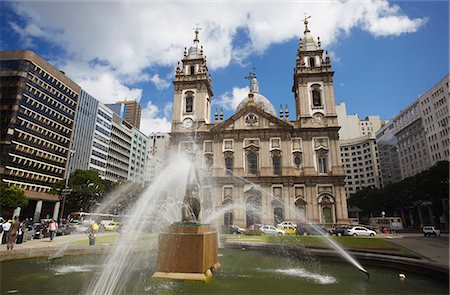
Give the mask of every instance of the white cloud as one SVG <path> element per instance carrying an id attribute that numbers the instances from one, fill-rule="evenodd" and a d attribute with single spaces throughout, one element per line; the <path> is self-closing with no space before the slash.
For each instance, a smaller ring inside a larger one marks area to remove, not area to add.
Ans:
<path id="1" fill-rule="evenodd" d="M 157 89 L 162 90 L 169 88 L 171 84 L 168 80 L 162 79 L 160 78 L 159 74 L 154 74 L 150 79 L 150 81 L 152 81 Z"/>
<path id="2" fill-rule="evenodd" d="M 111 2 L 105 1 L 32 1 L 10 2 L 16 13 L 23 18 L 21 23 L 10 23 L 11 29 L 18 34 L 25 44 L 31 45 L 37 37 L 63 48 L 66 54 L 60 59 L 68 64 L 76 62 L 86 65 L 75 69 L 80 72 L 70 73 L 76 77 L 85 76 L 75 80 L 83 86 L 89 87 L 88 91 L 105 101 L 120 96 L 132 98 L 140 97 L 142 90 L 129 88 L 129 84 L 151 80 L 159 90 L 168 88 L 168 82 L 157 73 L 151 77 L 144 73 L 145 69 L 161 66 L 175 67 L 177 61 L 182 58 L 183 48 L 191 46 L 194 35 L 191 29 L 196 21 L 204 28 L 199 35 L 208 59 L 208 68 L 213 69 L 225 67 L 233 61 L 245 65 L 245 58 L 254 53 L 262 54 L 270 45 L 301 37 L 304 29 L 301 19 L 305 11 L 311 15 L 310 28 L 314 36 L 320 36 L 325 49 L 358 27 L 377 37 L 394 36 L 417 31 L 425 23 L 427 19 L 411 18 L 405 15 L 398 6 L 385 0 L 374 1 L 260 2 L 208 2 L 176 1 L 172 2 L 120 1 Z M 234 44 L 237 31 L 248 32 L 248 41 L 238 45 Z M 99 71 L 98 77 L 93 76 L 95 71 Z"/>
<path id="3" fill-rule="evenodd" d="M 235 110 L 241 101 L 248 96 L 249 91 L 249 87 L 247 86 L 242 88 L 238 87 L 233 87 L 233 88 L 230 94 L 230 92 L 225 92 L 224 94 L 220 95 L 218 100 L 217 100 L 215 104 L 220 107 L 223 107 L 224 111 Z"/>
<path id="4" fill-rule="evenodd" d="M 171 126 L 171 122 L 168 115 L 168 109 L 171 109 L 171 103 L 166 104 L 164 107 L 163 113 L 162 115 L 159 108 L 150 101 L 146 105 L 142 110 L 140 128 L 140 129 L 144 134 L 148 135 L 154 132 L 170 132 Z"/>

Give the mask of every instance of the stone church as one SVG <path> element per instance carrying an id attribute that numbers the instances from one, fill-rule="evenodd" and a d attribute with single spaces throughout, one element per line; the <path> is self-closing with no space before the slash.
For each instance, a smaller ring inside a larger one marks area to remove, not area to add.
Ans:
<path id="1" fill-rule="evenodd" d="M 295 120 L 290 120 L 288 110 L 281 108 L 278 116 L 270 100 L 260 93 L 258 81 L 254 72 L 249 75 L 250 91 L 238 106 L 234 115 L 227 119 L 216 112 L 212 119 L 211 108 L 213 94 L 211 77 L 208 72 L 206 58 L 198 38 L 198 29 L 192 46 L 184 52 L 184 58 L 178 63 L 174 83 L 174 97 L 170 147 L 172 152 L 190 154 L 195 161 L 203 181 L 203 200 L 201 216 L 204 221 L 211 212 L 221 211 L 219 223 L 226 225 L 234 224 L 244 227 L 257 223 L 274 224 L 284 221 L 301 222 L 304 218 L 313 223 L 328 225 L 348 222 L 347 206 L 344 184 L 345 176 L 341 161 L 338 133 L 339 129 L 334 96 L 333 77 L 329 56 L 321 47 L 320 39 L 312 36 L 305 19 L 305 31 L 298 48 L 292 87 L 295 103 Z"/>

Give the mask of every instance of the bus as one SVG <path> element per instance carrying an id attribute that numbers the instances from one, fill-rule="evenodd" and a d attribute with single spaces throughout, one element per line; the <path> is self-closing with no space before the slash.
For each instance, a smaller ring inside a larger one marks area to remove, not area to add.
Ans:
<path id="1" fill-rule="evenodd" d="M 400 217 L 375 217 L 369 219 L 369 225 L 377 230 L 383 230 L 381 229 L 386 228 L 390 231 L 395 230 L 395 231 L 404 229 L 403 228 L 403 226 L 402 221 Z"/>

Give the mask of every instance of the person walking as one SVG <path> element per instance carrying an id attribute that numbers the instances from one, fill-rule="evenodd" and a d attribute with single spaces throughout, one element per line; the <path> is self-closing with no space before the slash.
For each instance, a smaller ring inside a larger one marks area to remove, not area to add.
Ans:
<path id="1" fill-rule="evenodd" d="M 0 243 L 5 244 L 7 243 L 8 232 L 9 233 L 11 227 L 11 223 L 9 222 L 4 222 L 2 225 L 2 229 L 3 233 L 2 238 L 2 242 Z"/>
<path id="2" fill-rule="evenodd" d="M 50 235 L 50 240 L 51 242 L 54 238 L 56 234 L 58 227 L 58 225 L 54 219 L 52 219 L 50 223 L 48 229 L 49 227 Z"/>
<path id="3" fill-rule="evenodd" d="M 16 242 L 16 244 L 21 244 L 21 243 L 26 241 L 26 239 L 27 225 L 26 227 L 27 222 L 25 218 L 20 224 L 19 230 Z M 25 240 L 24 238 L 25 236 Z"/>
<path id="4" fill-rule="evenodd" d="M 13 249 L 15 241 L 16 238 L 20 227 L 19 217 L 15 215 L 13 223 L 12 222 L 11 227 L 8 234 L 7 246 L 7 250 Z"/>

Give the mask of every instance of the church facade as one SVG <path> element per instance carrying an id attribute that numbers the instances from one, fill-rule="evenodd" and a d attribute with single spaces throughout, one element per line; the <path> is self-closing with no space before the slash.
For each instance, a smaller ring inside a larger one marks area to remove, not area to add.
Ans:
<path id="1" fill-rule="evenodd" d="M 249 75 L 250 91 L 230 118 L 224 120 L 222 113 L 211 114 L 212 92 L 212 82 L 197 31 L 193 45 L 184 52 L 184 58 L 178 63 L 174 83 L 174 99 L 170 148 L 172 152 L 190 154 L 195 161 L 203 182 L 202 220 L 208 219 L 211 212 L 221 211 L 219 223 L 226 225 L 234 224 L 245 227 L 256 223 L 275 224 L 284 221 L 301 222 L 305 219 L 316 224 L 332 225 L 348 222 L 347 206 L 344 185 L 345 174 L 341 163 L 337 116 L 334 96 L 333 75 L 329 57 L 321 47 L 320 39 L 312 37 L 305 19 L 305 32 L 300 41 L 294 72 L 292 89 L 295 101 L 295 120 L 290 120 L 288 110 L 280 108 L 279 117 L 270 101 L 260 93 L 258 81 L 254 72 Z"/>

